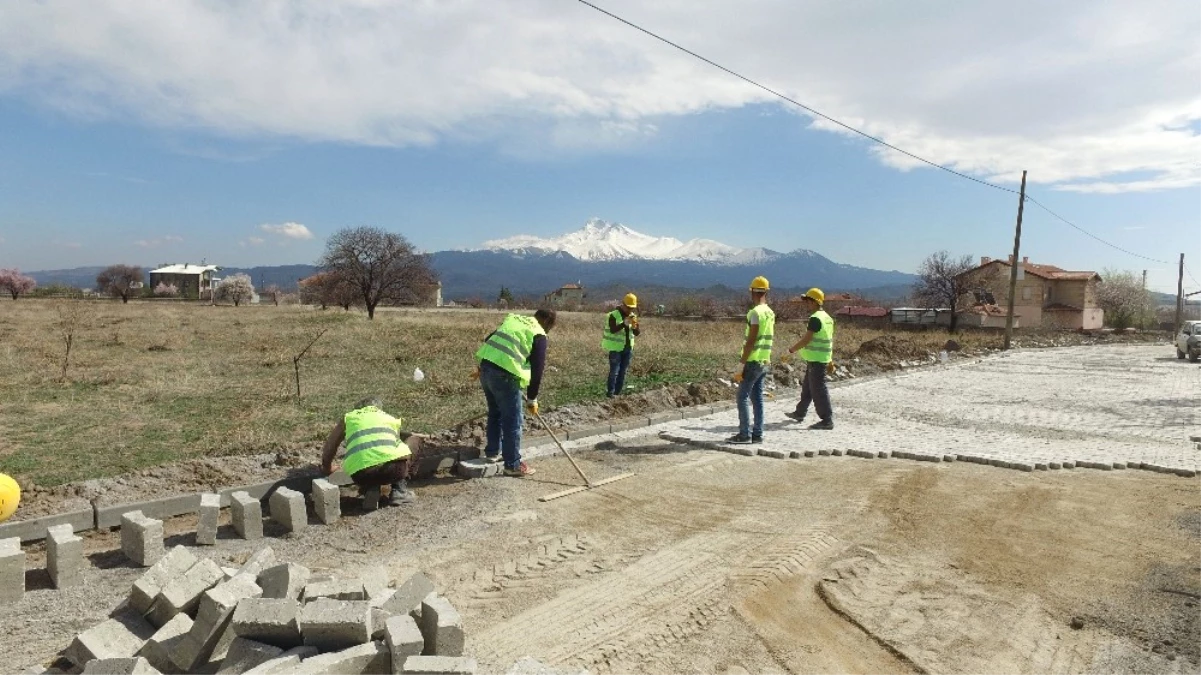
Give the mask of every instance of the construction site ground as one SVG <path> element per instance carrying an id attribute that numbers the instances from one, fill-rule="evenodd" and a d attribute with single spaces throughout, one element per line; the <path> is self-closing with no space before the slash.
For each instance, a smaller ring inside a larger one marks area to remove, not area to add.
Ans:
<path id="1" fill-rule="evenodd" d="M 267 540 L 280 558 L 347 575 L 366 565 L 385 564 L 396 579 L 421 569 L 463 613 L 469 649 L 485 672 L 500 672 L 527 655 L 564 672 L 622 673 L 1201 672 L 1201 480 L 1141 470 L 1067 470 L 1024 472 L 976 464 L 826 456 L 796 459 L 749 457 L 662 440 L 653 427 L 572 443 L 573 455 L 593 480 L 632 471 L 636 476 L 545 504 L 537 498 L 580 483 L 564 456 L 534 457 L 535 477 L 474 480 L 440 477 L 417 485 L 417 504 L 363 513 L 347 490 L 342 521 L 284 537 L 268 523 Z M 1031 351 L 848 384 L 833 391 L 838 426 L 834 432 L 808 431 L 782 417 L 791 401 L 769 403 L 766 448 L 924 448 L 933 453 L 995 452 L 1019 458 L 1125 455 L 1195 469 L 1201 453 L 1188 438 L 1201 432 L 1201 367 L 1178 361 L 1161 345 L 1084 347 Z M 5 672 L 50 662 L 75 634 L 105 618 L 141 572 L 122 557 L 116 532 L 85 537 L 90 562 L 81 587 L 54 591 L 41 568 L 40 548 L 30 547 L 27 597 L 0 616 L 0 648 Z M 263 542 L 241 541 L 226 524 L 215 547 L 197 550 L 227 564 L 243 559 Z M 676 422 L 673 433 L 732 434 L 731 412 Z M 168 544 L 193 545 L 194 518 L 180 517 L 167 522 Z"/>

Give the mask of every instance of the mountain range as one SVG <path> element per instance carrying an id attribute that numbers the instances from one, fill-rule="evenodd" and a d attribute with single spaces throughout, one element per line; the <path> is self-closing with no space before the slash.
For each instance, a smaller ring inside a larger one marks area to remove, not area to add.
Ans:
<path id="1" fill-rule="evenodd" d="M 855 291 L 870 297 L 902 297 L 916 278 L 912 274 L 872 269 L 837 263 L 811 250 L 799 249 L 786 253 L 763 248 L 740 248 L 709 239 L 682 240 L 645 234 L 621 224 L 591 219 L 580 229 L 553 239 L 524 235 L 486 242 L 478 249 L 433 252 L 430 259 L 443 284 L 444 299 L 495 298 L 502 285 L 518 296 L 540 296 L 571 282 L 589 287 L 607 286 L 700 289 L 716 286 L 744 288 L 754 276 L 765 275 L 775 289 L 801 289 L 816 285 L 827 291 Z M 295 288 L 297 281 L 317 271 L 313 265 L 298 264 L 272 267 L 224 268 L 220 274 L 248 273 L 257 287 L 274 284 L 286 289 Z M 29 272 L 43 286 L 55 283 L 92 288 L 101 267 Z"/>

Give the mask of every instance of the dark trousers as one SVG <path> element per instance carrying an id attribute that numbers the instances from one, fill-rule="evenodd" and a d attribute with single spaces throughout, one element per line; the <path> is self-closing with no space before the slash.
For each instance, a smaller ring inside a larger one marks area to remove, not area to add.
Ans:
<path id="1" fill-rule="evenodd" d="M 392 485 L 408 478 L 411 463 L 409 458 L 394 460 L 378 465 L 365 468 L 351 475 L 351 479 L 357 486 L 366 487 Z"/>
<path id="2" fill-rule="evenodd" d="M 796 407 L 796 414 L 805 415 L 812 403 L 820 420 L 832 420 L 832 410 L 826 380 L 826 363 L 807 362 L 805 375 L 801 387 L 801 398 Z"/>
<path id="3" fill-rule="evenodd" d="M 629 366 L 632 354 L 632 349 L 628 348 L 621 351 L 609 351 L 609 373 L 607 383 L 607 394 L 611 396 L 621 394 L 624 389 L 624 385 L 626 373 Z"/>

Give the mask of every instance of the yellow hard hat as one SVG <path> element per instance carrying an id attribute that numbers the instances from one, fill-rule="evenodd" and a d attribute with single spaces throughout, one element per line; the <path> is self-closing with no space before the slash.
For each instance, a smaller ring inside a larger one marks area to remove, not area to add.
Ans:
<path id="1" fill-rule="evenodd" d="M 769 283 L 765 276 L 757 276 L 752 281 L 750 285 L 750 290 L 755 291 L 769 291 Z"/>
<path id="2" fill-rule="evenodd" d="M 5 474 L 0 473 L 0 523 L 11 517 L 17 509 L 20 499 L 20 495 L 21 491 L 19 486 L 13 478 Z"/>
<path id="3" fill-rule="evenodd" d="M 633 308 L 637 307 L 637 299 L 636 295 L 632 293 L 629 293 L 624 296 L 623 300 L 623 304 L 628 307 Z"/>
<path id="4" fill-rule="evenodd" d="M 820 304 L 824 304 L 824 295 L 823 291 L 818 288 L 810 288 L 803 296 L 813 300 Z"/>

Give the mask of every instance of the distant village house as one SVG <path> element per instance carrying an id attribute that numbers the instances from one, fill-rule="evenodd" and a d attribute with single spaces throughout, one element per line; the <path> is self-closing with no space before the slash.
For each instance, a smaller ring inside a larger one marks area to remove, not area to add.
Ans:
<path id="1" fill-rule="evenodd" d="M 215 272 L 220 270 L 220 266 L 212 265 L 183 263 L 164 266 L 150 271 L 150 285 L 153 289 L 160 284 L 173 285 L 178 289 L 180 296 L 188 298 L 207 298 L 211 287 L 216 283 L 217 279 L 213 276 Z"/>
<path id="2" fill-rule="evenodd" d="M 1070 271 L 1051 265 L 1030 263 L 1025 256 L 1020 263 L 1014 301 L 1015 327 L 1017 318 L 1021 318 L 1023 326 L 1086 330 L 1101 329 L 1104 321 L 1104 312 L 1097 304 L 1097 285 L 1102 279 L 1095 271 Z M 1005 260 L 982 257 L 979 266 L 960 275 L 972 297 L 971 307 L 963 314 L 972 325 L 1003 328 L 1007 314 L 1009 282 L 1013 260 L 1010 256 Z"/>
<path id="3" fill-rule="evenodd" d="M 552 307 L 577 307 L 583 304 L 585 295 L 584 288 L 579 282 L 573 284 L 569 283 L 550 293 L 546 294 L 543 298 L 544 302 Z"/>

